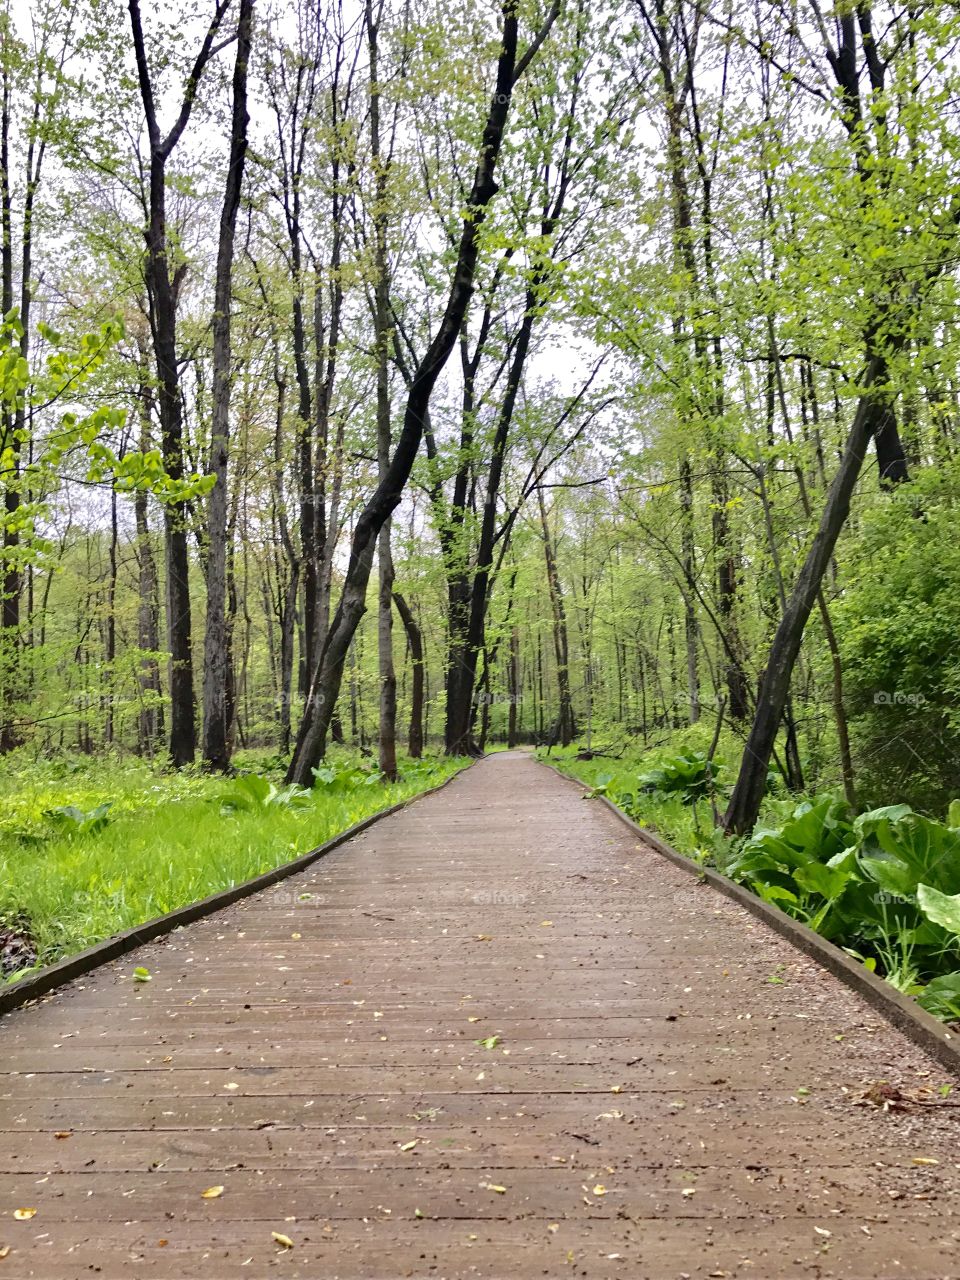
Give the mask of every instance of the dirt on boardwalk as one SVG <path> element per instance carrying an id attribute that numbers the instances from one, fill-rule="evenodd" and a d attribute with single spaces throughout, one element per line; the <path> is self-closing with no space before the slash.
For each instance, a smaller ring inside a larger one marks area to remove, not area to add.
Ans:
<path id="1" fill-rule="evenodd" d="M 489 757 L 437 794 L 374 826 L 300 876 L 179 932 L 0 1022 L 0 1279 L 249 1280 L 277 1275 L 315 1280 L 451 1277 L 810 1278 L 937 1280 L 960 1276 L 960 1094 L 944 1072 L 851 992 L 755 919 L 646 848 L 582 791 L 518 752 Z M 883 1110 L 881 1080 L 907 1097 L 904 1110 Z M 134 984 L 135 967 L 147 966 L 153 981 Z"/>

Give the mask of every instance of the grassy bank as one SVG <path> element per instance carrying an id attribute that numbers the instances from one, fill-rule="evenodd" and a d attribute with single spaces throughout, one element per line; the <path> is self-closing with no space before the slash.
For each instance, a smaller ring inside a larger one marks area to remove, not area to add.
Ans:
<path id="1" fill-rule="evenodd" d="M 0 933 L 29 942 L 39 964 L 47 964 L 137 924 L 272 869 L 321 844 L 357 822 L 441 782 L 465 763 L 449 759 L 401 760 L 402 779 L 387 785 L 357 755 L 331 755 L 313 790 L 302 794 L 283 789 L 278 762 L 251 753 L 237 758 L 240 779 L 211 778 L 194 772 L 165 773 L 143 765 L 76 760 L 49 762 L 15 759 L 0 781 Z M 8 956 L 23 953 L 19 943 L 8 948 Z"/>

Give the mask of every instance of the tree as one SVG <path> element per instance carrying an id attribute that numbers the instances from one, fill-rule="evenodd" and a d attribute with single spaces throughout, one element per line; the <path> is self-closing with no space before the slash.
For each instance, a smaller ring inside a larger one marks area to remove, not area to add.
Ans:
<path id="1" fill-rule="evenodd" d="M 432 392 L 454 347 L 471 294 L 479 251 L 479 236 L 487 207 L 497 191 L 494 175 L 506 125 L 512 91 L 546 37 L 554 19 L 551 15 L 519 60 L 517 56 L 518 21 L 513 3 L 505 3 L 501 9 L 502 29 L 496 77 L 477 158 L 476 169 L 464 219 L 446 307 L 433 339 L 413 374 L 402 426 L 389 467 L 357 520 L 340 601 L 315 669 L 294 756 L 287 774 L 288 781 L 304 785 L 322 756 L 348 649 L 365 607 L 365 597 L 376 539 L 386 519 L 398 505 L 418 451 Z"/>
<path id="2" fill-rule="evenodd" d="M 213 318 L 212 418 L 210 452 L 210 472 L 215 478 L 208 509 L 207 578 L 207 607 L 204 646 L 203 695 L 203 756 L 207 767 L 223 771 L 229 767 L 232 708 L 229 692 L 232 681 L 231 637 L 228 630 L 226 607 L 228 543 L 227 494 L 230 434 L 231 360 L 231 291 L 237 216 L 240 203 L 247 143 L 247 74 L 251 47 L 254 0 L 240 0 L 236 60 L 233 81 L 233 108 L 226 184 L 219 232 Z"/>
<path id="3" fill-rule="evenodd" d="M 158 119 L 154 85 L 146 49 L 139 0 L 128 0 L 139 87 L 149 139 L 148 219 L 146 229 L 146 280 L 149 297 L 151 333 L 158 378 L 158 393 L 164 468 L 175 481 L 184 477 L 183 420 L 177 341 L 177 306 L 186 266 L 171 256 L 167 224 L 167 166 L 190 120 L 202 76 L 211 59 L 224 46 L 215 43 L 231 0 L 219 0 L 188 77 L 177 117 L 167 134 L 162 133 Z M 166 569 L 167 625 L 170 647 L 170 758 L 178 767 L 193 761 L 196 748 L 195 697 L 194 693 L 188 536 L 185 507 L 169 503 L 164 512 Z"/>

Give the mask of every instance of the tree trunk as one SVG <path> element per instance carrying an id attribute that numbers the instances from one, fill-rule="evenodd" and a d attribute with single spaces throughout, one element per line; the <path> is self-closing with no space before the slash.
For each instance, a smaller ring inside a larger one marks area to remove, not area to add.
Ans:
<path id="1" fill-rule="evenodd" d="M 681 463 L 680 473 L 681 479 L 680 493 L 682 508 L 682 550 L 683 572 L 685 585 L 683 594 L 684 612 L 684 630 L 686 661 L 688 706 L 688 720 L 691 725 L 698 723 L 700 716 L 699 674 L 698 667 L 698 647 L 699 631 L 695 606 L 695 549 L 694 526 L 694 498 L 689 457 L 684 457 Z"/>
<path id="2" fill-rule="evenodd" d="M 375 176 L 373 221 L 375 277 L 373 311 L 376 358 L 377 450 L 379 479 L 382 484 L 389 472 L 391 440 L 391 413 L 389 375 L 389 356 L 391 328 L 387 240 L 387 169 L 381 153 L 378 27 L 373 15 L 373 0 L 366 0 L 365 15 L 369 53 L 371 161 Z M 397 687 L 392 642 L 394 569 L 391 548 L 391 521 L 388 515 L 378 534 L 378 660 L 380 687 L 379 706 L 379 769 L 384 778 L 392 782 L 397 780 L 396 735 Z"/>
<path id="3" fill-rule="evenodd" d="M 138 719 L 138 753 L 153 758 L 158 738 L 163 735 L 160 670 L 157 654 L 160 648 L 159 625 L 158 577 L 149 525 L 148 494 L 139 488 L 134 498 L 138 575 L 137 643 L 141 652 L 138 675 L 141 704 Z M 151 392 L 145 380 L 140 389 L 139 398 L 141 423 L 140 450 L 146 452 L 150 446 L 150 414 Z"/>
<path id="4" fill-rule="evenodd" d="M 519 630 L 515 625 L 511 630 L 510 641 L 510 656 L 508 670 L 508 688 L 510 701 L 508 711 L 508 729 L 507 744 L 510 749 L 518 746 L 518 706 L 520 698 L 521 681 L 520 676 L 520 653 Z"/>
<path id="5" fill-rule="evenodd" d="M 393 599 L 405 630 L 410 651 L 412 671 L 411 700 L 411 715 L 408 742 L 408 751 L 411 758 L 418 759 L 422 757 L 424 741 L 423 715 L 424 709 L 424 656 L 422 634 L 404 597 L 394 590 Z"/>
<path id="6" fill-rule="evenodd" d="M 765 790 L 767 770 L 787 700 L 794 666 L 800 650 L 804 630 L 840 534 L 848 516 L 852 496 L 877 419 L 878 409 L 874 386 L 887 376 L 883 358 L 875 356 L 864 373 L 863 387 L 840 464 L 830 488 L 816 532 L 774 638 L 760 688 L 754 721 L 745 747 L 738 778 L 722 823 L 728 834 L 742 835 L 750 832 L 756 823 Z"/>
<path id="7" fill-rule="evenodd" d="M 552 611 L 559 699 L 559 709 L 553 739 L 565 747 L 577 736 L 569 680 L 569 660 L 568 635 L 561 583 L 544 502 L 542 488 L 537 488 L 549 592 Z"/>
<path id="8" fill-rule="evenodd" d="M 158 380 L 162 456 L 166 473 L 173 480 L 181 480 L 184 474 L 182 403 L 177 355 L 177 299 L 184 269 L 180 266 L 172 277 L 167 250 L 166 197 L 166 166 L 190 119 L 202 73 L 214 52 L 214 41 L 230 1 L 219 0 L 193 66 L 177 120 L 165 138 L 160 132 L 156 111 L 156 101 L 146 51 L 139 0 L 128 0 L 139 84 L 150 143 L 148 213 L 145 272 L 150 302 L 150 317 Z M 171 703 L 170 756 L 176 768 L 192 762 L 196 751 L 195 701 L 191 636 L 191 611 L 186 513 L 184 503 L 170 503 L 164 507 L 167 625 L 170 656 L 170 699 Z"/>
<path id="9" fill-rule="evenodd" d="M 253 0 L 240 0 L 237 48 L 233 82 L 233 105 L 228 169 L 220 223 L 213 319 L 213 398 L 210 455 L 210 469 L 216 480 L 208 506 L 207 597 L 203 681 L 203 759 L 208 770 L 224 772 L 229 768 L 231 752 L 232 682 L 231 626 L 227 615 L 228 563 L 228 468 L 230 439 L 232 278 L 236 224 L 242 187 L 247 143 L 247 78 L 252 32 Z"/>
<path id="10" fill-rule="evenodd" d="M 118 572 L 118 545 L 119 537 L 117 495 L 116 490 L 111 488 L 110 527 L 108 550 L 108 575 L 104 602 L 105 612 L 103 629 L 104 637 L 104 666 L 103 675 L 105 690 L 103 695 L 104 715 L 104 745 L 108 747 L 114 743 L 115 729 L 114 701 L 115 697 L 114 664 L 116 657 L 116 595 Z"/>

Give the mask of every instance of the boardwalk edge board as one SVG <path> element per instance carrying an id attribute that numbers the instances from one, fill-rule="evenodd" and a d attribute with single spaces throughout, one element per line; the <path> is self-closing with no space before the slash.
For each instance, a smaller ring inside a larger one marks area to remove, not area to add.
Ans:
<path id="1" fill-rule="evenodd" d="M 769 904 L 721 873 L 679 853 L 654 833 L 642 827 L 605 796 L 594 796 L 591 801 L 599 801 L 645 845 L 699 880 L 739 904 L 864 998 L 879 1014 L 943 1065 L 960 1076 L 960 1037 L 906 996 L 805 925 Z M 583 789 L 588 786 L 548 761 L 540 761 L 568 782 Z"/>
<path id="2" fill-rule="evenodd" d="M 392 805 L 360 821 L 324 843 L 292 860 L 242 883 L 220 891 L 112 936 L 93 946 L 44 968 L 6 987 L 0 986 L 0 1016 L 52 992 L 147 943 L 203 918 L 309 868 L 312 864 L 376 823 L 441 790 L 473 765 L 471 761 L 436 785 Z"/>

